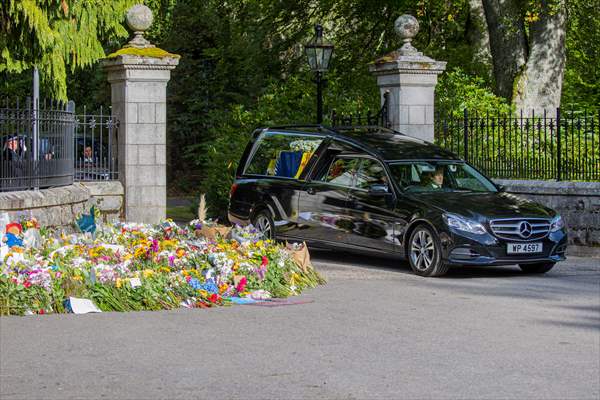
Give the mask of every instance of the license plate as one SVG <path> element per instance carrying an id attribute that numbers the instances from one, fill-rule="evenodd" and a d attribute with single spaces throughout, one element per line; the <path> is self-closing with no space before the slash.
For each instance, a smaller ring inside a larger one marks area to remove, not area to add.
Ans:
<path id="1" fill-rule="evenodd" d="M 543 249 L 542 243 L 507 243 L 507 254 L 525 254 L 542 253 Z"/>

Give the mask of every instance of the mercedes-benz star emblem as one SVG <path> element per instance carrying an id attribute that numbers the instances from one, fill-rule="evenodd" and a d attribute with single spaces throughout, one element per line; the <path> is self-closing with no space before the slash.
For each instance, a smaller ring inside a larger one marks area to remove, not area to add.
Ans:
<path id="1" fill-rule="evenodd" d="M 526 221 L 524 221 L 519 224 L 519 235 L 523 238 L 528 238 L 531 236 L 532 232 L 532 227 L 530 223 Z"/>

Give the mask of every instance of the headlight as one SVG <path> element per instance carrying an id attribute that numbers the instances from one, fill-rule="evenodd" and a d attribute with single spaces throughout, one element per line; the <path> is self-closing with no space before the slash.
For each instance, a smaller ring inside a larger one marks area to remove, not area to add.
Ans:
<path id="1" fill-rule="evenodd" d="M 464 218 L 455 214 L 447 213 L 443 215 L 443 218 L 448 227 L 458 230 L 466 232 L 478 234 L 482 234 L 487 233 L 483 225 L 475 221 Z"/>
<path id="2" fill-rule="evenodd" d="M 560 215 L 556 215 L 552 220 L 551 223 L 550 231 L 553 232 L 559 231 L 565 227 L 564 221 Z"/>

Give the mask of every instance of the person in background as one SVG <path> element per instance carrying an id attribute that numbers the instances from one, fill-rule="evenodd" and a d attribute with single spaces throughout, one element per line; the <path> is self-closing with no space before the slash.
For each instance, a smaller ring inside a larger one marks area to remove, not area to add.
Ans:
<path id="1" fill-rule="evenodd" d="M 90 146 L 86 146 L 84 149 L 84 158 L 83 160 L 84 164 L 92 164 L 94 163 L 92 147 Z"/>
<path id="2" fill-rule="evenodd" d="M 20 151 L 19 136 L 9 136 L 5 142 L 2 151 L 2 169 L 2 177 L 13 177 L 17 178 L 23 176 L 23 153 Z"/>

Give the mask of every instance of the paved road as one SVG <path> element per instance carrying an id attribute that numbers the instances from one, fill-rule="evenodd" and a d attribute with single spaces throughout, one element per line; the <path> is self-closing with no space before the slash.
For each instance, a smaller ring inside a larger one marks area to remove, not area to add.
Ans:
<path id="1" fill-rule="evenodd" d="M 273 308 L 242 306 L 205 310 L 180 310 L 168 312 L 108 313 L 93 315 L 57 315 L 0 319 L 0 399 L 137 398 L 236 398 L 395 399 L 400 398 L 455 399 L 475 398 L 500 399 L 600 399 L 600 259 L 572 259 L 544 276 L 522 276 L 516 268 L 457 269 L 444 278 L 430 279 L 413 276 L 406 265 L 393 266 L 393 261 L 326 253 L 315 254 L 316 264 L 328 278 L 330 283 L 302 295 L 314 303 Z"/>

